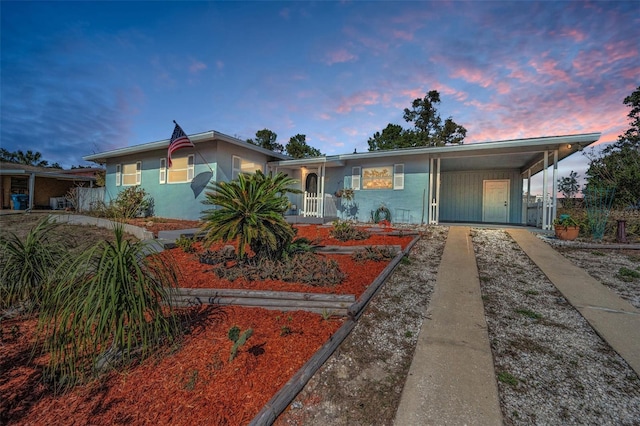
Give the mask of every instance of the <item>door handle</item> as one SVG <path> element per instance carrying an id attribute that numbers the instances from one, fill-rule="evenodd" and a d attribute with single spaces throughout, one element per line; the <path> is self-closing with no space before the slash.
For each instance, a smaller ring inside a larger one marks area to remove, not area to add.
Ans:
<path id="1" fill-rule="evenodd" d="M 506 207 L 508 206 L 507 201 L 504 202 L 504 203 L 505 208 Z"/>

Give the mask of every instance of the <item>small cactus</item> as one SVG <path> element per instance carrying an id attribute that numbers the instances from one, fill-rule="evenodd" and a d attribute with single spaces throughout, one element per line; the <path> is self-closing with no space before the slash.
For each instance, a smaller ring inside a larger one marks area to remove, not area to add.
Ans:
<path id="1" fill-rule="evenodd" d="M 250 328 L 241 333 L 240 334 L 240 329 L 238 326 L 234 326 L 228 330 L 228 338 L 234 343 L 231 349 L 229 361 L 230 363 L 236 357 L 238 349 L 252 336 L 253 330 Z"/>

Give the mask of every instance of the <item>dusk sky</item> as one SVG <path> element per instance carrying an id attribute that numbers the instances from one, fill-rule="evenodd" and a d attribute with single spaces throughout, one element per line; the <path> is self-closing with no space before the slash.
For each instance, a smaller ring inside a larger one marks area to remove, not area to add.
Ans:
<path id="1" fill-rule="evenodd" d="M 306 134 L 308 144 L 330 154 L 368 151 L 367 139 L 391 123 L 409 126 L 402 118 L 403 109 L 432 89 L 440 91 L 442 102 L 438 107 L 443 119 L 450 116 L 469 131 L 464 143 L 593 132 L 602 132 L 600 143 L 614 142 L 629 126 L 624 100 L 640 83 L 640 1 L 599 2 L 378 1 L 258 2 L 22 2 L 1 1 L 1 147 L 11 151 L 40 151 L 44 159 L 65 166 L 84 164 L 83 155 L 170 138 L 175 119 L 188 134 L 214 130 L 246 140 L 265 127 L 275 132 L 283 146 L 293 134 Z M 582 176 L 587 158 L 576 154 L 561 163 L 563 173 L 576 169 Z"/>

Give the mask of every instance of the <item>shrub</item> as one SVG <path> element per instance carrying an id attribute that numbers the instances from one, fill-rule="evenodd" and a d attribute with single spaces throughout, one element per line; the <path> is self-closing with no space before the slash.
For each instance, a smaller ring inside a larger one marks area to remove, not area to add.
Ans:
<path id="1" fill-rule="evenodd" d="M 208 187 L 204 204 L 216 206 L 214 209 L 204 210 L 202 218 L 205 222 L 202 228 L 205 247 L 219 241 L 228 242 L 237 241 L 237 252 L 239 259 L 247 256 L 250 249 L 258 259 L 265 258 L 278 259 L 283 256 L 284 251 L 295 235 L 292 226 L 285 221 L 284 214 L 290 205 L 285 193 L 296 193 L 300 191 L 290 188 L 295 181 L 282 173 L 272 176 L 258 171 L 254 174 L 240 174 L 237 180 L 229 182 L 215 182 Z"/>
<path id="2" fill-rule="evenodd" d="M 39 330 L 44 336 L 43 349 L 51 355 L 45 376 L 58 390 L 70 387 L 92 370 L 98 374 L 106 367 L 129 361 L 136 357 L 144 358 L 165 341 L 175 339 L 181 332 L 179 323 L 171 311 L 170 303 L 171 289 L 177 287 L 177 275 L 170 263 L 164 263 L 154 256 L 147 256 L 150 247 L 145 242 L 124 240 L 123 226 L 114 227 L 114 242 L 100 241 L 77 258 L 63 263 L 58 269 L 60 280 L 44 298 L 39 319 Z"/>
<path id="3" fill-rule="evenodd" d="M 195 251 L 193 238 L 190 238 L 183 235 L 181 235 L 175 242 L 176 246 L 180 248 L 186 253 L 194 253 Z"/>
<path id="4" fill-rule="evenodd" d="M 371 234 L 368 232 L 358 228 L 348 221 L 337 220 L 332 223 L 333 227 L 330 231 L 330 235 L 335 238 L 342 242 L 352 240 L 363 240 L 369 238 Z"/>
<path id="5" fill-rule="evenodd" d="M 138 217 L 141 214 L 146 216 L 152 204 L 151 199 L 147 197 L 146 191 L 138 186 L 131 186 L 119 192 L 114 204 L 117 217 L 126 219 Z"/>
<path id="6" fill-rule="evenodd" d="M 339 284 L 345 277 L 344 273 L 340 271 L 338 263 L 333 260 L 327 260 L 322 257 L 310 252 L 304 252 L 293 255 L 289 258 L 280 260 L 262 259 L 258 261 L 239 261 L 228 265 L 219 262 L 214 271 L 218 277 L 233 281 L 239 278 L 243 278 L 250 281 L 271 279 L 289 282 L 297 282 L 317 286 L 327 286 Z"/>
<path id="7" fill-rule="evenodd" d="M 357 262 L 376 261 L 376 262 L 389 260 L 395 257 L 395 253 L 393 249 L 387 246 L 378 247 L 370 246 L 358 250 L 353 253 L 352 258 Z"/>
<path id="8" fill-rule="evenodd" d="M 37 309 L 41 302 L 49 279 L 68 253 L 62 242 L 55 242 L 49 239 L 48 234 L 58 225 L 50 221 L 47 217 L 32 228 L 23 242 L 16 234 L 12 233 L 0 240 L 0 308 L 8 308 L 19 304 L 21 309 Z"/>

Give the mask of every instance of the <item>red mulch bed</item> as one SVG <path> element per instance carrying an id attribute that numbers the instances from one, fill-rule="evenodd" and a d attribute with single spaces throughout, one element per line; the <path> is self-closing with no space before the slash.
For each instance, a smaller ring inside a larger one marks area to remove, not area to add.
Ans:
<path id="1" fill-rule="evenodd" d="M 81 386 L 61 396 L 54 396 L 40 381 L 43 358 L 30 359 L 34 335 L 35 319 L 2 320 L 3 337 L 0 349 L 0 424 L 41 425 L 135 424 L 190 425 L 246 425 L 277 392 L 327 340 L 343 323 L 342 319 L 324 319 L 319 315 L 300 311 L 284 312 L 253 308 L 229 307 L 202 307 L 183 311 L 191 316 L 190 331 L 175 352 L 156 357 L 121 372 L 114 372 L 100 380 Z M 180 285 L 186 287 L 233 288 L 354 294 L 359 296 L 388 263 L 378 262 L 354 263 L 349 255 L 329 255 L 338 261 L 348 279 L 331 289 L 271 280 L 258 282 L 220 280 L 210 271 L 211 267 L 199 263 L 193 254 L 186 254 L 180 249 L 173 249 L 163 254 L 173 258 L 184 274 Z M 328 237 L 329 228 L 302 225 L 298 234 L 328 245 L 400 244 L 404 247 L 411 241 L 411 237 L 376 236 L 364 241 L 342 243 Z M 237 325 L 242 330 L 252 328 L 254 332 L 233 361 L 228 362 L 232 343 L 227 336 L 228 329 Z M 181 221 L 179 229 L 186 224 Z"/>

